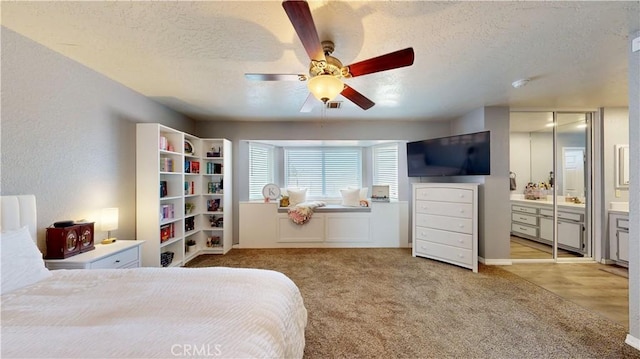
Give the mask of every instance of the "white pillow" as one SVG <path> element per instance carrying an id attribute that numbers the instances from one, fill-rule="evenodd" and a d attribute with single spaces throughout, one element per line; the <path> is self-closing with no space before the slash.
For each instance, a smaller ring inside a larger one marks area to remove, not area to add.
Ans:
<path id="1" fill-rule="evenodd" d="M 287 191 L 289 198 L 289 207 L 292 207 L 300 203 L 302 203 L 306 201 L 306 195 L 307 189 L 296 189 L 288 188 Z"/>
<path id="2" fill-rule="evenodd" d="M 359 199 L 362 200 L 367 200 L 368 198 L 368 187 L 364 187 L 359 189 L 360 193 L 359 194 Z M 359 187 L 347 187 L 350 189 L 356 189 Z"/>
<path id="3" fill-rule="evenodd" d="M 359 194 L 359 198 L 360 200 L 364 200 L 368 199 L 368 187 L 363 187 L 362 189 L 361 187 Z"/>
<path id="4" fill-rule="evenodd" d="M 357 189 L 342 189 L 340 190 L 342 198 L 342 203 L 340 203 L 344 206 L 357 207 L 361 204 L 359 203 L 360 197 L 360 189 L 355 188 Z"/>
<path id="5" fill-rule="evenodd" d="M 42 256 L 30 234 L 27 227 L 23 227 L 17 230 L 2 232 L 0 240 L 1 244 L 0 248 L 1 274 L 2 281 L 1 286 L 1 295 L 9 292 L 35 283 L 51 276 L 50 271 L 46 269 Z"/>

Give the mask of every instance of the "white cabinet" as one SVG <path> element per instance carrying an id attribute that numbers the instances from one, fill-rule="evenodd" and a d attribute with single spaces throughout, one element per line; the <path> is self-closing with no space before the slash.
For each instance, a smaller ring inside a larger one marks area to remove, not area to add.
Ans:
<path id="1" fill-rule="evenodd" d="M 412 231 L 413 255 L 438 260 L 471 269 L 477 273 L 478 227 L 477 203 L 478 193 L 478 184 L 463 184 L 422 183 L 413 185 L 413 226 Z"/>
<path id="2" fill-rule="evenodd" d="M 614 212 L 609 212 L 609 234 L 608 238 L 609 244 L 609 255 L 610 259 L 614 260 L 616 264 L 623 266 L 628 267 L 629 257 L 629 224 L 628 213 Z"/>
<path id="3" fill-rule="evenodd" d="M 136 238 L 147 241 L 142 252 L 142 266 L 160 267 L 162 253 L 171 252 L 173 258 L 169 266 L 180 266 L 201 253 L 226 253 L 232 245 L 231 161 L 231 142 L 224 139 L 200 139 L 192 135 L 158 124 L 141 123 L 137 125 L 136 138 Z M 210 211 L 208 206 L 215 206 L 216 210 Z M 185 246 L 191 241 L 195 242 L 193 246 Z M 225 220 L 229 225 L 224 226 Z"/>

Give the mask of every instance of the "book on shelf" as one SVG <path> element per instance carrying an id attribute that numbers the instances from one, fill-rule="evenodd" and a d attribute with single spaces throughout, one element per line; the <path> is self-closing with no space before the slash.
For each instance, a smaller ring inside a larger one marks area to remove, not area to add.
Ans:
<path id="1" fill-rule="evenodd" d="M 166 241 L 174 237 L 175 235 L 175 228 L 174 223 L 169 223 L 171 224 L 166 224 L 160 227 L 160 239 L 161 243 Z"/>
<path id="2" fill-rule="evenodd" d="M 191 161 L 190 168 L 190 173 L 199 174 L 200 172 L 200 163 L 197 161 Z"/>
<path id="3" fill-rule="evenodd" d="M 165 204 L 161 206 L 161 210 L 160 217 L 161 221 L 174 218 L 174 204 Z"/>
<path id="4" fill-rule="evenodd" d="M 168 194 L 167 181 L 160 181 L 160 197 L 166 197 Z"/>
<path id="5" fill-rule="evenodd" d="M 184 184 L 184 194 L 187 195 L 191 195 L 195 194 L 195 182 L 193 181 L 185 181 Z"/>
<path id="6" fill-rule="evenodd" d="M 207 211 L 211 212 L 222 211 L 222 209 L 220 206 L 220 199 L 218 198 L 214 199 L 208 199 L 207 202 Z"/>
<path id="7" fill-rule="evenodd" d="M 191 231 L 195 229 L 195 218 L 193 217 L 188 217 L 190 218 L 185 218 L 185 232 L 187 232 Z"/>
<path id="8" fill-rule="evenodd" d="M 187 160 L 185 160 L 184 165 L 184 173 L 191 173 L 191 161 Z"/>
<path id="9" fill-rule="evenodd" d="M 173 159 L 172 159 L 168 157 L 161 157 L 160 160 L 160 171 L 163 172 L 173 172 Z"/>

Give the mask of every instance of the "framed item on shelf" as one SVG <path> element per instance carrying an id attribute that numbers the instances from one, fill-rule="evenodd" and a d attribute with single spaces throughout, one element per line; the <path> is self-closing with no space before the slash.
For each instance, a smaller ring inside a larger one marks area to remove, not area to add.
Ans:
<path id="1" fill-rule="evenodd" d="M 188 140 L 185 139 L 184 142 L 184 151 L 185 155 L 194 155 L 194 147 L 192 143 Z"/>
<path id="2" fill-rule="evenodd" d="M 279 186 L 273 183 L 269 183 L 264 186 L 262 192 L 265 202 L 269 202 L 271 200 L 275 200 L 279 198 L 280 194 L 280 190 Z"/>

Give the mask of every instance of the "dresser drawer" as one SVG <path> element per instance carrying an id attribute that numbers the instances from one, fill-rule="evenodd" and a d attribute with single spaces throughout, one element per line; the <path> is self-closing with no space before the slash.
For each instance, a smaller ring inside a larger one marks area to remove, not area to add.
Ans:
<path id="1" fill-rule="evenodd" d="M 470 234 L 466 234 L 421 227 L 416 226 L 414 235 L 416 240 L 425 240 L 431 242 L 468 249 L 473 249 L 473 236 Z"/>
<path id="2" fill-rule="evenodd" d="M 517 205 L 512 205 L 512 211 L 523 212 L 523 213 L 534 214 L 538 214 L 538 209 L 536 208 L 523 206 Z"/>
<path id="3" fill-rule="evenodd" d="M 456 247 L 441 244 L 422 240 L 417 240 L 414 249 L 414 255 L 419 256 L 433 258 L 455 263 L 467 267 L 472 266 L 472 250 Z"/>
<path id="4" fill-rule="evenodd" d="M 523 223 L 535 226 L 539 225 L 538 224 L 538 217 L 519 213 L 512 213 L 512 221 L 515 222 Z"/>
<path id="5" fill-rule="evenodd" d="M 537 237 L 538 235 L 538 229 L 534 227 L 524 226 L 526 225 L 520 225 L 516 223 L 512 223 L 511 227 L 511 231 L 514 233 L 524 234 L 525 235 L 533 237 Z"/>
<path id="6" fill-rule="evenodd" d="M 437 229 L 462 233 L 473 234 L 473 219 L 448 217 L 435 215 L 431 215 L 418 213 L 416 216 L 416 222 L 414 225 L 422 227 Z"/>
<path id="7" fill-rule="evenodd" d="M 425 201 L 421 200 L 416 202 L 416 212 L 419 213 L 465 218 L 473 218 L 473 205 L 465 203 L 438 202 L 430 201 Z"/>
<path id="8" fill-rule="evenodd" d="M 90 269 L 115 269 L 128 267 L 132 267 L 132 264 L 136 264 L 139 259 L 139 247 L 138 246 L 119 252 L 113 254 L 107 257 L 98 260 L 90 264 Z"/>
<path id="9" fill-rule="evenodd" d="M 416 200 L 441 201 L 446 202 L 469 203 L 473 203 L 473 191 L 471 190 L 441 187 L 433 188 L 416 188 Z"/>

